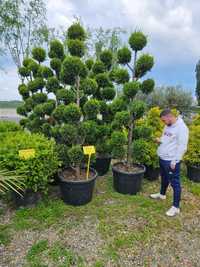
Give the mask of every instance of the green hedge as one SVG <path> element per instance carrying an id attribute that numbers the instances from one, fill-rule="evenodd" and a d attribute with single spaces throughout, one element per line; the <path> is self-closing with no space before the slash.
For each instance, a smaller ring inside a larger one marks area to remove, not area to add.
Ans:
<path id="1" fill-rule="evenodd" d="M 0 133 L 3 133 L 13 131 L 18 131 L 22 130 L 21 126 L 17 123 L 12 121 L 0 121 Z"/>
<path id="2" fill-rule="evenodd" d="M 0 142 L 0 160 L 8 170 L 15 170 L 19 174 L 25 174 L 26 179 L 25 181 L 26 187 L 31 189 L 35 191 L 40 191 L 47 192 L 48 188 L 48 183 L 54 174 L 57 170 L 60 164 L 57 153 L 55 149 L 55 143 L 53 140 L 49 140 L 40 134 L 31 134 L 27 132 L 17 132 L 14 134 L 10 132 L 4 138 L 2 142 Z M 35 157 L 27 159 L 20 159 L 19 154 L 19 150 L 23 149 L 35 149 Z"/>

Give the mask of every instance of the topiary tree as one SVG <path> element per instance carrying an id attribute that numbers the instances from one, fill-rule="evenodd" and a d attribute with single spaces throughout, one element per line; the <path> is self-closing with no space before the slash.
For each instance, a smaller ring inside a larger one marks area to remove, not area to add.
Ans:
<path id="1" fill-rule="evenodd" d="M 102 51 L 100 59 L 95 61 L 91 59 L 84 60 L 86 34 L 80 23 L 75 23 L 67 30 L 67 42 L 69 55 L 65 55 L 63 45 L 59 40 L 52 40 L 50 44 L 50 49 L 47 54 L 43 48 L 34 48 L 32 52 L 32 57 L 23 62 L 24 67 L 24 83 L 19 86 L 19 91 L 24 101 L 22 105 L 17 109 L 18 113 L 25 117 L 21 120 L 21 124 L 32 132 L 41 132 L 50 138 L 53 137 L 57 143 L 57 148 L 64 165 L 70 165 L 76 169 L 76 177 L 79 177 L 84 158 L 82 148 L 83 145 L 97 145 L 97 152 L 104 153 L 110 153 L 109 139 L 111 135 L 111 129 L 110 124 L 112 117 L 109 103 L 115 96 L 115 91 L 114 86 L 109 77 L 112 65 L 112 53 L 108 50 Z M 49 66 L 43 65 L 48 56 L 49 60 Z"/>
<path id="2" fill-rule="evenodd" d="M 142 101 L 134 99 L 140 90 L 146 94 L 150 93 L 154 88 L 154 83 L 153 79 L 141 80 L 145 74 L 151 70 L 154 64 L 154 60 L 152 56 L 148 54 L 139 54 L 142 50 L 147 44 L 147 38 L 141 31 L 135 31 L 129 38 L 129 46 L 130 47 L 126 46 L 118 50 L 118 62 L 122 67 L 112 70 L 110 77 L 114 82 L 123 86 L 123 91 L 122 95 L 118 98 L 114 100 L 111 106 L 112 110 L 115 115 L 112 125 L 115 130 L 112 135 L 112 139 L 113 155 L 118 158 L 124 158 L 126 152 L 126 158 L 128 167 L 130 167 L 132 162 L 132 143 L 134 139 L 134 133 L 135 123 L 138 119 L 142 117 L 145 111 L 145 103 Z M 133 63 L 131 62 L 133 57 Z"/>

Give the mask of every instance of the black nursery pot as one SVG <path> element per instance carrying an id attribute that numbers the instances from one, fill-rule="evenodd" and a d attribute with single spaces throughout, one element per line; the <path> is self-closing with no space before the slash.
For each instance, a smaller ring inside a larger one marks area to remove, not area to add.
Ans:
<path id="1" fill-rule="evenodd" d="M 97 176 L 97 172 L 93 169 L 90 168 L 90 171 L 93 171 L 94 175 L 93 178 L 86 180 L 82 181 L 66 181 L 63 176 L 63 171 L 59 172 L 58 177 L 59 175 L 60 183 L 59 181 L 60 189 L 63 201 L 67 204 L 70 204 L 76 206 L 83 205 L 89 203 L 92 199 L 95 183 Z"/>
<path id="2" fill-rule="evenodd" d="M 146 170 L 145 166 L 137 164 L 134 165 L 142 169 L 137 171 L 137 172 L 132 173 L 123 171 L 117 169 L 117 165 L 120 163 L 115 163 L 112 168 L 113 174 L 113 185 L 115 190 L 120 193 L 125 194 L 135 195 L 136 194 L 141 190 L 142 180 L 144 176 L 145 168 Z"/>
<path id="3" fill-rule="evenodd" d="M 93 165 L 94 169 L 97 171 L 99 176 L 102 176 L 106 174 L 109 170 L 111 161 L 111 157 L 97 157 L 95 163 Z"/>
<path id="4" fill-rule="evenodd" d="M 187 175 L 189 179 L 195 182 L 196 182 L 200 183 L 200 166 L 193 166 L 187 165 Z"/>
<path id="5" fill-rule="evenodd" d="M 14 191 L 12 191 L 11 196 L 15 206 L 18 208 L 22 206 L 24 207 L 31 206 L 32 206 L 38 203 L 41 199 L 41 194 L 38 192 L 34 192 L 34 191 L 30 189 L 26 189 L 24 192 L 22 191 L 19 192 L 23 195 L 22 196 L 18 194 Z"/>
<path id="6" fill-rule="evenodd" d="M 146 170 L 144 174 L 144 176 L 147 180 L 152 181 L 158 180 L 160 173 L 160 168 L 158 167 L 159 168 L 154 168 L 150 166 L 146 166 L 145 164 Z"/>

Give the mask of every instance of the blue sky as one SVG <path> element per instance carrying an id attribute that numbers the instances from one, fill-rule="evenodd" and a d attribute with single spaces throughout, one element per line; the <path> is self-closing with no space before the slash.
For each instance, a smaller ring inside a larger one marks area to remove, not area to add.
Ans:
<path id="1" fill-rule="evenodd" d="M 74 21 L 74 15 L 81 17 L 85 26 L 110 28 L 118 26 L 124 28 L 129 32 L 137 28 L 141 29 L 144 33 L 148 35 L 149 45 L 145 50 L 155 56 L 155 65 L 151 73 L 151 77 L 155 79 L 157 85 L 181 85 L 186 89 L 194 92 L 195 88 L 195 66 L 200 57 L 200 18 L 199 14 L 200 6 L 200 1 L 190 0 L 111 0 L 46 0 L 47 6 L 48 24 L 53 27 L 57 27 L 62 26 L 67 28 Z M 17 90 L 18 82 L 16 72 L 16 68 L 8 58 L 1 58 L 0 63 L 5 69 L 7 73 L 0 72 L 0 100 L 16 99 L 20 99 Z"/>

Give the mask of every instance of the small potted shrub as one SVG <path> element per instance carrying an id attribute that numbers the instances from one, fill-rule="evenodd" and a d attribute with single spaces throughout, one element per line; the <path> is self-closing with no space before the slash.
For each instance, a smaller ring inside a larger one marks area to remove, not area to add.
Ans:
<path id="1" fill-rule="evenodd" d="M 0 144 L 0 160 L 5 168 L 10 171 L 14 171 L 18 175 L 24 175 L 24 184 L 25 190 L 21 191 L 21 195 L 13 193 L 14 201 L 17 206 L 24 206 L 36 203 L 41 197 L 42 193 L 46 194 L 48 191 L 48 184 L 52 177 L 57 171 L 60 163 L 57 154 L 55 150 L 55 143 L 53 140 L 49 140 L 40 134 L 31 134 L 27 132 L 16 132 L 15 134 L 11 133 L 8 133 Z M 19 152 L 21 150 L 25 150 L 28 149 L 34 149 L 35 155 L 31 157 L 26 159 L 20 157 Z"/>
<path id="2" fill-rule="evenodd" d="M 188 150 L 184 158 L 187 166 L 187 175 L 189 179 L 195 182 L 200 182 L 200 123 L 199 125 L 195 119 L 194 121 L 190 127 L 190 132 L 189 139 Z"/>
<path id="3" fill-rule="evenodd" d="M 151 181 L 158 179 L 160 173 L 159 162 L 157 154 L 157 148 L 158 146 L 154 139 L 161 136 L 164 125 L 160 119 L 160 114 L 161 110 L 157 106 L 149 110 L 142 119 L 138 120 L 135 127 L 134 132 L 135 139 L 133 143 L 133 157 L 135 162 L 141 163 L 145 165 L 146 169 L 144 177 Z"/>
<path id="4" fill-rule="evenodd" d="M 154 82 L 152 79 L 140 80 L 148 71 L 150 71 L 154 64 L 154 60 L 152 56 L 148 54 L 141 54 L 138 58 L 138 53 L 147 45 L 147 37 L 141 32 L 137 31 L 132 33 L 129 39 L 129 44 L 134 54 L 134 61 L 131 65 L 131 60 L 132 54 L 128 47 L 121 48 L 118 52 L 118 62 L 122 65 L 127 66 L 129 72 L 124 68 L 115 69 L 112 74 L 112 77 L 115 82 L 119 84 L 123 84 L 123 93 L 120 98 L 113 101 L 112 106 L 113 112 L 116 111 L 113 123 L 113 129 L 116 130 L 112 133 L 111 144 L 113 148 L 113 157 L 118 158 L 125 159 L 125 161 L 115 163 L 112 168 L 114 180 L 114 187 L 118 192 L 126 194 L 136 194 L 140 189 L 145 170 L 145 166 L 138 164 L 134 164 L 133 159 L 133 152 L 134 130 L 136 121 L 144 115 L 145 109 L 145 102 L 136 99 L 137 94 L 141 89 L 144 94 L 151 93 L 154 87 Z M 129 73 L 131 73 L 131 77 L 130 79 Z"/>

